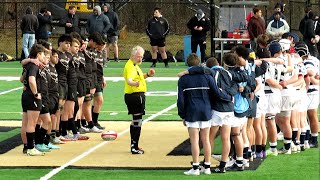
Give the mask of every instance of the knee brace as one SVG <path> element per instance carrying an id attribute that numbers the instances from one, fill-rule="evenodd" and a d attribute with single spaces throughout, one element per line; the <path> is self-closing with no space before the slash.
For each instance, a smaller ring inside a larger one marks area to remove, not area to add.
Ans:
<path id="1" fill-rule="evenodd" d="M 102 96 L 103 95 L 102 92 L 96 92 L 94 95 L 94 97 Z"/>
<path id="2" fill-rule="evenodd" d="M 232 138 L 233 137 L 238 136 L 240 136 L 241 132 L 239 133 L 231 133 Z"/>
<path id="3" fill-rule="evenodd" d="M 281 117 L 286 117 L 290 116 L 290 113 L 292 112 L 288 111 L 281 111 L 278 115 Z"/>
<path id="4" fill-rule="evenodd" d="M 84 99 L 84 102 L 87 102 L 92 100 L 93 96 L 91 93 L 90 95 L 86 95 Z"/>
<path id="5" fill-rule="evenodd" d="M 133 115 L 133 119 L 131 125 L 133 125 L 135 127 L 141 127 L 142 125 L 143 120 L 142 119 L 142 115 Z"/>
<path id="6" fill-rule="evenodd" d="M 58 110 L 62 112 L 62 111 L 64 107 L 64 105 L 60 105 L 59 103 Z"/>
<path id="7" fill-rule="evenodd" d="M 275 120 L 275 115 L 266 115 L 266 120 Z"/>

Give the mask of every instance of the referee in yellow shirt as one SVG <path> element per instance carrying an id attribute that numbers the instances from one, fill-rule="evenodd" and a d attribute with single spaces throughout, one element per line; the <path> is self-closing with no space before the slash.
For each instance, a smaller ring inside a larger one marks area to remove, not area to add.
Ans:
<path id="1" fill-rule="evenodd" d="M 144 74 L 143 73 L 139 66 L 142 62 L 143 57 L 144 53 L 144 48 L 137 46 L 132 49 L 130 58 L 127 62 L 124 69 L 125 88 L 124 91 L 125 95 L 124 97 L 126 105 L 128 110 L 128 114 L 132 114 L 132 122 L 130 126 L 131 146 L 131 154 L 144 154 L 144 150 L 140 149 L 138 145 L 141 133 L 142 117 L 145 113 L 145 93 L 147 90 L 145 78 L 154 76 L 156 70 L 152 69 L 149 69 L 148 73 Z"/>

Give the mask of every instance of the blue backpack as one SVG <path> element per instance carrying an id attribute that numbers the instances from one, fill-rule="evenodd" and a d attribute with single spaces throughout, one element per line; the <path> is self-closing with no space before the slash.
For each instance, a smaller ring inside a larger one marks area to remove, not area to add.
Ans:
<path id="1" fill-rule="evenodd" d="M 243 96 L 242 95 L 239 91 L 234 97 L 234 110 L 235 112 L 241 114 L 239 113 L 243 113 L 246 112 L 249 108 L 250 106 L 247 98 Z M 248 72 L 249 77 L 251 76 L 252 70 L 254 73 L 255 65 L 249 65 L 249 68 L 247 72 Z M 244 82 L 239 84 L 242 85 L 244 88 L 247 84 L 247 82 Z"/>

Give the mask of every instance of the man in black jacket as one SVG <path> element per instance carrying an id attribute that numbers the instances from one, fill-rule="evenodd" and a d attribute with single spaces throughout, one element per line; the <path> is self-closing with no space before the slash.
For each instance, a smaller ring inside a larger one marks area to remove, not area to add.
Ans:
<path id="1" fill-rule="evenodd" d="M 70 34 L 72 32 L 76 32 L 80 34 L 79 22 L 79 18 L 78 17 L 75 13 L 76 13 L 76 7 L 74 6 L 69 6 L 69 8 L 68 12 L 65 17 L 61 19 L 59 23 L 61 27 L 62 26 L 65 27 L 65 34 Z"/>
<path id="2" fill-rule="evenodd" d="M 108 59 L 109 49 L 110 44 L 113 48 L 114 52 L 114 60 L 117 62 L 119 62 L 118 48 L 118 43 L 117 45 L 118 40 L 119 30 L 120 25 L 120 21 L 118 16 L 117 13 L 111 10 L 110 4 L 107 3 L 103 5 L 103 9 L 104 13 L 109 19 L 110 20 L 111 26 L 107 32 L 107 41 L 108 45 L 106 47 L 106 59 Z"/>
<path id="3" fill-rule="evenodd" d="M 26 58 L 27 57 L 29 56 L 29 51 L 35 42 L 35 32 L 38 28 L 39 25 L 37 17 L 34 15 L 31 7 L 27 7 L 26 12 L 26 13 L 23 17 L 20 26 L 23 36 L 23 43 L 22 48 L 23 46 L 23 52 Z"/>
<path id="4" fill-rule="evenodd" d="M 150 43 L 152 47 L 152 53 L 151 51 L 153 64 L 152 63 L 151 67 L 156 67 L 157 59 L 157 54 L 158 50 L 159 50 L 164 63 L 166 68 L 168 68 L 168 62 L 167 55 L 165 49 L 165 38 L 166 36 L 169 32 L 169 26 L 168 21 L 164 18 L 162 16 L 161 12 L 161 8 L 160 8 L 155 7 L 153 13 L 153 18 L 149 20 L 147 27 L 146 32 L 150 39 Z"/>
<path id="5" fill-rule="evenodd" d="M 198 9 L 194 17 L 191 18 L 187 24 L 187 26 L 191 31 L 191 49 L 192 53 L 196 53 L 198 45 L 199 45 L 201 54 L 201 63 L 204 63 L 206 55 L 205 56 L 206 44 L 206 35 L 208 30 L 209 32 L 210 28 L 210 23 L 209 19 L 205 17 L 205 15 L 201 9 Z"/>
<path id="6" fill-rule="evenodd" d="M 301 21 L 299 26 L 299 30 L 303 36 L 303 40 L 308 47 L 310 54 L 315 57 L 319 57 L 319 53 L 317 49 L 316 44 L 314 41 L 315 37 L 315 23 L 313 19 L 314 17 L 314 13 L 310 10 L 312 9 L 306 9 L 306 15 Z"/>
<path id="7" fill-rule="evenodd" d="M 36 40 L 39 41 L 41 39 L 47 41 L 48 41 L 48 29 L 47 27 L 50 23 L 51 25 L 52 19 L 51 13 L 49 10 L 48 12 L 46 8 L 41 8 L 39 14 L 37 16 L 39 24 L 39 26 L 36 32 Z"/>

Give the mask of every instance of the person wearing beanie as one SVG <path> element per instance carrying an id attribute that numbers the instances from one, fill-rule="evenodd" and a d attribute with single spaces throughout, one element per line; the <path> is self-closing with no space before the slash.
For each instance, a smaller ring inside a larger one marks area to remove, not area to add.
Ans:
<path id="1" fill-rule="evenodd" d="M 196 53 L 198 45 L 199 45 L 200 50 L 201 54 L 201 63 L 204 63 L 205 61 L 206 56 L 205 52 L 206 48 L 206 37 L 207 33 L 210 29 L 210 21 L 207 17 L 206 19 L 204 12 L 200 9 L 198 9 L 195 15 L 195 16 L 192 17 L 187 24 L 187 27 L 190 29 L 191 33 L 191 49 L 192 53 Z"/>
<path id="2" fill-rule="evenodd" d="M 276 12 L 274 15 L 274 19 L 271 21 L 270 22 L 267 27 L 267 33 L 271 35 L 274 40 L 279 40 L 283 34 L 289 32 L 290 30 L 290 28 L 287 22 L 283 19 L 281 19 L 281 14 L 280 12 Z"/>
<path id="3" fill-rule="evenodd" d="M 286 18 L 284 14 L 283 15 L 284 11 L 285 4 L 281 3 L 277 3 L 274 8 L 274 13 L 268 18 L 268 22 L 272 22 L 270 21 L 274 20 L 276 14 L 279 13 L 280 13 L 280 15 L 281 19 L 285 20 Z"/>
<path id="4" fill-rule="evenodd" d="M 107 32 L 108 37 L 107 38 L 107 43 L 108 43 L 106 47 L 106 59 L 108 62 L 109 47 L 111 46 L 113 47 L 114 55 L 114 60 L 117 62 L 119 62 L 118 48 L 118 43 L 117 45 L 119 32 L 120 26 L 120 21 L 118 16 L 116 12 L 112 11 L 110 4 L 107 3 L 102 6 L 103 8 L 104 14 L 109 18 L 111 25 L 110 29 Z"/>
<path id="5" fill-rule="evenodd" d="M 101 7 L 99 6 L 95 6 L 93 9 L 93 14 L 88 18 L 87 23 L 87 31 L 90 35 L 94 33 L 95 32 L 99 32 L 106 40 L 107 38 L 107 33 L 111 26 L 110 19 L 101 12 Z"/>
<path id="6" fill-rule="evenodd" d="M 169 32 L 169 24 L 167 20 L 163 17 L 162 16 L 161 12 L 161 8 L 156 7 L 153 12 L 153 16 L 148 22 L 147 29 L 146 27 L 146 32 L 150 39 L 150 43 L 152 47 L 151 56 L 152 54 L 152 63 L 151 67 L 156 67 L 158 49 L 159 51 L 162 59 L 167 69 L 169 67 L 168 62 L 165 46 L 165 39 L 167 35 Z"/>
<path id="7" fill-rule="evenodd" d="M 22 42 L 24 43 L 22 44 L 24 56 L 27 58 L 29 55 L 29 51 L 35 42 L 35 32 L 38 28 L 39 24 L 37 17 L 34 15 L 31 7 L 27 7 L 26 12 L 21 21 L 20 27 L 23 35 Z"/>

